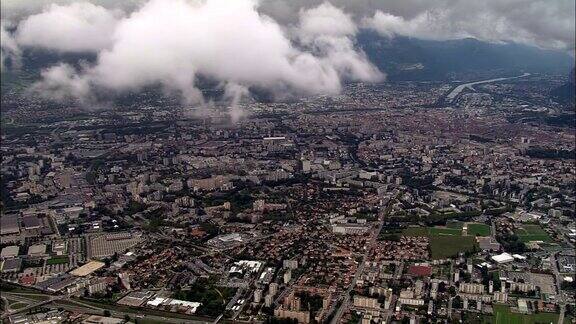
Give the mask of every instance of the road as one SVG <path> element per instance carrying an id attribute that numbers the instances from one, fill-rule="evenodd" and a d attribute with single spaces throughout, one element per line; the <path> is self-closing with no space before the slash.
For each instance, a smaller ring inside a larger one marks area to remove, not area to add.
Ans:
<path id="1" fill-rule="evenodd" d="M 362 275 L 364 271 L 366 260 L 377 242 L 378 236 L 382 229 L 384 224 L 384 219 L 388 213 L 393 199 L 390 199 L 384 211 L 380 214 L 378 226 L 376 230 L 371 233 L 371 237 L 369 238 L 367 247 L 362 257 L 362 260 L 355 274 L 355 275 L 348 288 L 343 294 L 343 301 L 340 307 L 336 311 L 335 315 L 330 322 L 330 324 L 338 324 L 344 312 L 348 308 L 348 304 L 350 301 L 350 295 L 356 284 L 358 280 Z"/>
<path id="2" fill-rule="evenodd" d="M 563 280 L 562 276 L 559 271 L 557 262 L 556 257 L 556 253 L 552 253 L 550 257 L 552 266 L 552 269 L 555 276 L 555 280 L 557 292 L 557 302 L 560 307 L 560 314 L 558 320 L 558 324 L 563 324 L 564 320 L 565 307 L 566 303 L 564 297 L 563 292 L 561 288 L 561 283 Z"/>
<path id="3" fill-rule="evenodd" d="M 177 324 L 183 323 L 190 324 L 207 324 L 212 322 L 193 320 L 152 315 L 147 314 L 145 315 L 141 313 L 136 310 L 133 312 L 125 312 L 117 310 L 109 309 L 111 317 L 124 318 L 126 315 L 132 318 L 139 318 L 151 320 L 159 322 Z M 89 314 L 102 315 L 105 309 L 96 307 L 89 305 L 76 301 L 68 300 L 64 303 L 60 302 L 55 302 L 53 306 L 75 312 L 79 312 Z"/>
<path id="4" fill-rule="evenodd" d="M 28 310 L 49 304 L 54 301 L 66 298 L 67 296 L 61 295 L 63 296 L 45 296 L 50 298 L 43 300 L 37 300 L 29 297 L 25 298 L 26 294 L 20 294 L 7 292 L 3 292 L 1 297 L 4 297 L 21 302 L 28 304 L 28 306 L 15 310 L 9 310 L 2 314 L 1 317 L 3 319 L 16 314 L 28 311 Z M 39 294 L 35 296 L 43 296 Z"/>
<path id="5" fill-rule="evenodd" d="M 24 312 L 37 307 L 43 306 L 49 308 L 62 308 L 70 311 L 88 314 L 103 315 L 105 310 L 109 310 L 111 315 L 115 317 L 122 318 L 127 315 L 133 318 L 145 318 L 159 322 L 177 324 L 183 323 L 190 324 L 197 324 L 212 323 L 212 321 L 195 320 L 173 317 L 167 317 L 158 315 L 144 314 L 140 311 L 136 309 L 128 311 L 123 311 L 112 306 L 104 308 L 98 307 L 94 305 L 85 303 L 81 301 L 71 299 L 69 295 L 49 295 L 40 293 L 36 294 L 26 293 L 2 292 L 2 297 L 29 304 L 28 306 L 14 311 L 8 311 L 2 314 L 2 320 L 10 316 Z M 30 296 L 42 296 L 47 299 L 39 301 Z"/>

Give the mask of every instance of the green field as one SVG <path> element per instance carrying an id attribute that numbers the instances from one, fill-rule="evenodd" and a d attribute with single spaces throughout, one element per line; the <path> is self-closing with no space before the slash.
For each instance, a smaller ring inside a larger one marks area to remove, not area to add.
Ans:
<path id="1" fill-rule="evenodd" d="M 517 229 L 515 232 L 521 242 L 540 241 L 547 242 L 551 242 L 552 240 L 546 231 L 538 225 L 523 225 L 522 227 Z"/>
<path id="2" fill-rule="evenodd" d="M 493 305 L 494 313 L 494 324 L 525 324 L 548 323 L 557 323 L 559 314 L 551 313 L 524 314 L 516 313 L 512 313 L 509 307 L 504 305 Z M 569 323 L 566 319 L 564 323 Z"/>
<path id="3" fill-rule="evenodd" d="M 61 257 L 56 257 L 46 260 L 46 265 L 65 264 L 69 263 L 69 259 L 68 256 L 59 256 Z"/>
<path id="4" fill-rule="evenodd" d="M 408 227 L 401 233 L 406 236 L 441 236 L 460 236 L 462 231 L 459 229 L 452 228 L 436 227 Z"/>
<path id="5" fill-rule="evenodd" d="M 462 252 L 471 252 L 477 250 L 477 243 L 474 236 L 461 236 L 461 229 L 456 228 L 438 227 L 410 227 L 403 230 L 402 235 L 409 236 L 425 236 L 429 238 L 431 254 L 433 259 L 441 259 L 455 256 Z"/>
<path id="6" fill-rule="evenodd" d="M 446 235 L 461 236 L 462 232 L 462 230 L 461 229 L 447 228 L 434 227 L 430 227 L 429 230 L 429 234 L 432 235 Z"/>
<path id="7" fill-rule="evenodd" d="M 469 223 L 467 226 L 467 231 L 468 235 L 477 236 L 490 236 L 490 226 L 486 225 L 487 224 L 473 223 Z"/>
<path id="8" fill-rule="evenodd" d="M 29 305 L 26 303 L 20 302 L 16 302 L 9 305 L 10 309 L 14 310 L 18 310 L 23 308 Z"/>
<path id="9" fill-rule="evenodd" d="M 431 254 L 433 259 L 441 259 L 455 256 L 461 252 L 471 252 L 477 250 L 477 243 L 475 237 L 469 236 L 440 235 L 442 236 L 430 236 L 430 244 Z"/>
<path id="10" fill-rule="evenodd" d="M 463 225 L 463 222 L 457 221 L 448 221 L 446 225 L 446 227 L 456 229 L 462 229 Z"/>
<path id="11" fill-rule="evenodd" d="M 411 227 L 407 228 L 402 231 L 402 235 L 409 236 L 428 236 L 428 228 L 426 227 Z"/>

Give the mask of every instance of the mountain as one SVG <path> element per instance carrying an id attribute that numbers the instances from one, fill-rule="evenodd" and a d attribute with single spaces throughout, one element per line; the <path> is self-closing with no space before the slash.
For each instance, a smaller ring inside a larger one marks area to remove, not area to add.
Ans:
<path id="1" fill-rule="evenodd" d="M 371 30 L 361 30 L 357 36 L 356 44 L 379 69 L 386 72 L 390 81 L 466 81 L 486 78 L 517 75 L 524 72 L 539 73 L 562 74 L 573 68 L 573 58 L 563 52 L 545 50 L 529 46 L 511 43 L 494 44 L 471 39 L 440 41 L 424 40 L 400 36 L 392 38 L 384 37 Z M 65 62 L 79 67 L 82 62 L 93 62 L 97 59 L 95 54 L 61 54 L 50 51 L 34 49 L 24 49 L 22 57 L 22 68 L 18 71 L 11 71 L 7 69 L 1 74 L 2 92 L 14 89 L 22 89 L 40 78 L 41 69 L 60 62 Z M 563 89 L 558 90 L 558 94 L 561 98 L 570 97 L 569 84 Z M 200 87 L 204 90 L 211 90 L 211 83 L 200 82 Z"/>
<path id="2" fill-rule="evenodd" d="M 469 38 L 465 39 L 441 41 L 425 40 L 399 36 L 392 38 L 384 37 L 373 31 L 367 30 L 362 30 L 357 37 L 357 45 L 364 50 L 370 60 L 383 71 L 388 74 L 388 79 L 392 81 L 413 80 L 472 80 L 484 77 L 516 75 L 522 72 L 561 74 L 573 67 L 573 58 L 563 52 L 546 50 L 524 45 L 512 43 L 503 43 L 497 44 L 484 42 Z"/>

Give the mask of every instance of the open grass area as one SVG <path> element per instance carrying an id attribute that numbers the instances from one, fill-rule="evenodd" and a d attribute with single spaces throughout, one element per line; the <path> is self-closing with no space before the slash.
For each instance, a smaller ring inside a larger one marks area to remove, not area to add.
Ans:
<path id="1" fill-rule="evenodd" d="M 461 252 L 471 252 L 477 250 L 477 243 L 474 237 L 470 236 L 441 235 L 436 236 L 430 236 L 430 244 L 431 254 L 433 259 L 440 259 L 452 257 L 456 255 Z"/>
<path id="2" fill-rule="evenodd" d="M 444 235 L 451 236 L 460 236 L 462 231 L 460 229 L 443 227 L 410 227 L 403 230 L 402 234 L 406 236 L 440 236 Z"/>
<path id="3" fill-rule="evenodd" d="M 522 227 L 517 229 L 515 233 L 519 238 L 520 241 L 525 242 L 536 241 L 551 242 L 552 240 L 548 233 L 538 225 L 523 225 Z"/>
<path id="4" fill-rule="evenodd" d="M 559 314 L 553 313 L 522 314 L 518 313 L 512 313 L 509 307 L 504 305 L 493 305 L 494 312 L 494 316 L 493 316 L 495 324 L 525 324 L 548 323 L 552 323 L 556 324 L 558 321 Z M 569 323 L 565 319 L 564 323 Z"/>
<path id="5" fill-rule="evenodd" d="M 68 256 L 61 256 L 57 257 L 54 257 L 50 259 L 46 260 L 46 265 L 66 264 L 69 263 L 69 259 Z"/>
<path id="6" fill-rule="evenodd" d="M 446 223 L 446 227 L 456 229 L 462 229 L 463 225 L 463 222 L 457 221 L 449 221 Z"/>
<path id="7" fill-rule="evenodd" d="M 26 303 L 20 302 L 16 302 L 11 304 L 10 303 L 9 308 L 12 310 L 18 310 L 23 308 L 29 305 Z"/>
<path id="8" fill-rule="evenodd" d="M 426 227 L 408 227 L 402 231 L 402 235 L 409 236 L 428 236 L 428 228 Z"/>
<path id="9" fill-rule="evenodd" d="M 428 228 L 429 233 L 431 236 L 440 235 L 448 235 L 459 236 L 462 234 L 462 230 L 460 229 L 449 228 L 435 227 L 432 227 Z"/>
<path id="10" fill-rule="evenodd" d="M 457 255 L 461 252 L 471 252 L 477 250 L 477 243 L 475 237 L 471 235 L 467 236 L 461 236 L 462 230 L 457 228 L 439 227 L 410 227 L 403 230 L 402 235 L 411 236 L 427 236 L 430 240 L 430 244 L 431 254 L 433 259 L 440 259 L 452 257 Z"/>
<path id="11" fill-rule="evenodd" d="M 467 231 L 468 235 L 475 236 L 490 236 L 490 226 L 485 224 L 477 223 L 469 223 L 467 226 Z"/>

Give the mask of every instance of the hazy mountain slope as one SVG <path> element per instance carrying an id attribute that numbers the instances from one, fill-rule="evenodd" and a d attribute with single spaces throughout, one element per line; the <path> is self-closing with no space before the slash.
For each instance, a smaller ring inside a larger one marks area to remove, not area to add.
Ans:
<path id="1" fill-rule="evenodd" d="M 404 37 L 386 38 L 374 32 L 365 30 L 358 35 L 357 42 L 358 46 L 362 48 L 373 63 L 388 74 L 390 80 L 433 80 L 470 79 L 496 73 L 503 75 L 524 72 L 555 73 L 563 73 L 573 67 L 573 59 L 568 55 L 561 52 L 544 50 L 534 47 L 516 44 L 495 44 L 483 42 L 473 39 L 467 39 L 443 41 L 431 41 Z"/>

